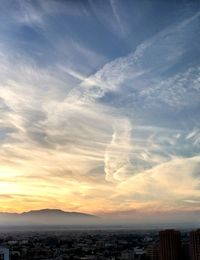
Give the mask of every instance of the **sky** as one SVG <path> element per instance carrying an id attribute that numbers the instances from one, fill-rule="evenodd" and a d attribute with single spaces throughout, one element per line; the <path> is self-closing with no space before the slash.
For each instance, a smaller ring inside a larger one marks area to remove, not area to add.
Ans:
<path id="1" fill-rule="evenodd" d="M 79 1 L 65 0 L 1 0 L 0 5 L 0 212 L 19 212 L 44 208 L 56 208 L 68 211 L 77 211 L 126 220 L 144 222 L 149 220 L 164 221 L 169 220 L 174 221 L 191 219 L 198 220 L 200 213 L 200 30 L 200 1 L 190 0 L 85 0 Z"/>

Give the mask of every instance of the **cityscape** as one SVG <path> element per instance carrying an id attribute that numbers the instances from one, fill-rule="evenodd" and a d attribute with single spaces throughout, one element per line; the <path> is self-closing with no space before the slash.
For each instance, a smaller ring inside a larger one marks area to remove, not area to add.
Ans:
<path id="1" fill-rule="evenodd" d="M 196 230 L 192 231 L 184 230 L 182 232 L 172 229 L 168 229 L 160 231 L 152 230 L 128 230 L 112 229 L 108 230 L 104 229 L 84 230 L 74 230 L 73 229 L 66 231 L 48 231 L 44 232 L 38 231 L 9 233 L 1 234 L 0 239 L 1 244 L 0 249 L 0 260 L 29 260 L 33 259 L 44 260 L 125 260 L 199 260 L 200 254 L 200 230 Z"/>
<path id="2" fill-rule="evenodd" d="M 200 260 L 200 0 L 0 0 L 0 260 Z"/>

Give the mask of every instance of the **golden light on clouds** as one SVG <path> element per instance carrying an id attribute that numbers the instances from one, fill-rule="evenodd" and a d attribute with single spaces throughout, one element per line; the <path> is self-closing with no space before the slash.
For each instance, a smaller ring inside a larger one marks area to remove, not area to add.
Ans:
<path id="1" fill-rule="evenodd" d="M 200 53 L 196 38 L 199 27 L 199 12 L 181 13 L 180 17 L 175 17 L 166 23 L 159 23 L 159 31 L 151 31 L 154 26 L 141 25 L 144 34 L 136 33 L 130 22 L 129 33 L 119 31 L 113 19 L 110 9 L 105 12 L 105 20 L 87 10 L 87 17 L 78 2 L 71 7 L 70 1 L 64 4 L 68 8 L 61 10 L 57 2 L 52 10 L 52 1 L 46 1 L 37 7 L 24 1 L 25 9 L 19 6 L 17 10 L 10 10 L 4 5 L 6 15 L 3 19 L 6 24 L 0 22 L 0 199 L 0 211 L 19 212 L 44 208 L 57 208 L 69 211 L 78 211 L 106 215 L 116 215 L 139 218 L 139 213 L 144 212 L 148 215 L 167 212 L 200 211 L 200 174 L 199 170 L 200 160 L 200 125 L 199 110 L 200 90 L 199 86 L 200 72 L 200 62 L 192 63 L 191 52 L 196 57 Z M 59 17 L 69 19 L 72 26 L 60 26 Z M 88 19 L 94 22 L 94 31 L 88 24 Z M 91 37 L 83 32 L 86 28 L 91 33 Z M 66 10 L 74 10 L 73 15 L 69 14 Z M 146 32 L 147 26 L 150 31 Z"/>

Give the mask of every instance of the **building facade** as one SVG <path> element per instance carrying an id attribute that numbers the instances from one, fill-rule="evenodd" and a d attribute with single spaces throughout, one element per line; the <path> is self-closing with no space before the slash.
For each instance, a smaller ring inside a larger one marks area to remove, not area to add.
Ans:
<path id="1" fill-rule="evenodd" d="M 0 260 L 9 260 L 10 259 L 9 256 L 9 249 L 1 247 L 0 248 Z"/>
<path id="2" fill-rule="evenodd" d="M 149 260 L 160 260 L 160 253 L 159 246 L 154 244 L 155 245 L 151 245 L 147 246 L 147 247 L 145 251 L 146 255 L 146 258 Z"/>
<path id="3" fill-rule="evenodd" d="M 160 246 L 160 260 L 180 260 L 181 258 L 181 237 L 180 232 L 172 229 L 168 229 L 170 230 L 164 230 L 159 232 Z"/>
<path id="4" fill-rule="evenodd" d="M 194 260 L 200 260 L 200 229 L 198 229 L 198 230 L 190 232 L 190 247 L 191 259 Z"/>

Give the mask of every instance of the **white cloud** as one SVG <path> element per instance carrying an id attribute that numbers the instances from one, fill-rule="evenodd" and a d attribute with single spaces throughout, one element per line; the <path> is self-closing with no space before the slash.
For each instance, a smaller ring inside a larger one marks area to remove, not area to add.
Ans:
<path id="1" fill-rule="evenodd" d="M 34 27 L 44 28 L 45 23 L 44 22 L 44 14 L 41 9 L 37 8 L 32 4 L 28 1 L 23 1 L 23 0 L 21 1 L 17 1 L 19 8 L 19 15 L 18 15 L 15 13 L 14 17 L 19 24 L 25 24 Z"/>
<path id="2" fill-rule="evenodd" d="M 108 63 L 93 75 L 88 78 L 89 82 L 94 82 L 94 87 L 99 88 L 102 97 L 107 91 L 120 91 L 121 95 L 126 97 L 127 91 L 126 87 L 129 86 L 129 91 L 136 92 L 139 98 L 145 98 L 145 106 L 150 106 L 155 105 L 160 106 L 159 102 L 164 103 L 170 107 L 176 106 L 181 108 L 190 105 L 192 99 L 193 101 L 193 105 L 198 103 L 199 97 L 198 87 L 199 85 L 199 67 L 186 68 L 184 72 L 175 73 L 177 75 L 163 76 L 163 74 L 175 66 L 183 58 L 186 53 L 190 51 L 191 46 L 190 42 L 192 37 L 196 36 L 195 30 L 190 32 L 190 29 L 193 25 L 195 28 L 199 14 L 199 13 L 173 27 L 168 28 L 142 43 L 132 52 L 128 56 L 118 58 Z M 191 34 L 189 39 L 187 34 Z"/>
<path id="3" fill-rule="evenodd" d="M 110 0 L 110 4 L 115 18 L 118 24 L 122 34 L 124 35 L 125 34 L 125 30 L 123 25 L 119 14 L 117 5 L 116 0 Z"/>
<path id="4" fill-rule="evenodd" d="M 158 127 L 156 123 L 163 120 L 155 118 L 150 127 L 143 118 L 148 119 L 150 108 L 155 108 L 157 112 L 163 111 L 171 116 L 174 109 L 188 109 L 197 107 L 199 103 L 199 67 L 188 68 L 181 72 L 166 76 L 167 72 L 180 61 L 182 57 L 190 48 L 190 39 L 186 39 L 191 23 L 195 22 L 200 14 L 196 15 L 174 27 L 165 30 L 139 45 L 136 50 L 128 55 L 109 62 L 102 67 L 106 58 L 76 42 L 61 38 L 54 42 L 48 31 L 44 32 L 46 39 L 50 39 L 57 52 L 65 57 L 60 63 L 59 59 L 47 66 L 38 63 L 28 56 L 16 52 L 1 44 L 0 54 L 1 58 L 0 95 L 0 108 L 1 144 L 0 157 L 1 165 L 0 170 L 3 180 L 3 190 L 13 194 L 29 196 L 33 193 L 35 199 L 41 199 L 36 196 L 39 190 L 44 187 L 43 196 L 50 205 L 55 205 L 57 201 L 60 206 L 64 206 L 66 198 L 70 197 L 69 208 L 85 209 L 90 206 L 96 209 L 96 198 L 102 210 L 112 210 L 143 209 L 164 207 L 168 209 L 187 208 L 189 203 L 195 208 L 200 195 L 198 189 L 199 181 L 198 174 L 199 156 L 196 156 L 199 145 L 199 129 L 195 128 L 188 133 L 191 126 L 173 128 L 174 121 L 167 129 L 168 122 L 164 122 L 162 127 Z M 20 22 L 35 26 L 44 26 L 44 14 L 39 12 L 28 4 L 23 7 L 23 15 Z M 117 21 L 121 23 L 115 1 L 111 1 L 113 12 Z M 108 93 L 116 94 L 116 100 L 112 97 L 106 102 L 102 101 Z M 101 67 L 95 74 L 87 76 L 91 70 Z M 48 5 L 42 7 L 48 12 Z M 115 103 L 121 99 L 121 106 Z M 50 204 L 53 197 L 55 202 Z M 142 113 L 137 117 L 138 111 Z"/>
<path id="5" fill-rule="evenodd" d="M 194 177 L 196 170 L 200 163 L 200 156 L 189 158 L 177 158 L 165 163 L 159 165 L 149 170 L 144 171 L 118 184 L 119 196 L 127 196 L 132 204 L 133 208 L 135 203 L 137 205 L 140 207 L 140 201 L 145 203 L 153 203 L 158 206 L 164 206 L 167 210 L 167 206 L 170 209 L 182 209 L 188 207 L 181 202 L 195 196 L 199 198 L 200 194 L 198 189 L 200 180 L 198 176 Z"/>
<path id="6" fill-rule="evenodd" d="M 200 130 L 199 128 L 195 128 L 187 135 L 186 139 L 188 139 L 192 141 L 195 146 L 200 147 Z"/>
<path id="7" fill-rule="evenodd" d="M 132 166 L 130 162 L 130 158 L 129 157 L 132 149 L 131 138 L 131 124 L 128 119 L 119 119 L 114 121 L 113 132 L 111 142 L 107 147 L 105 153 L 105 162 L 104 160 L 105 166 L 106 180 L 111 181 L 121 181 L 127 178 L 130 173 L 132 170 Z"/>

